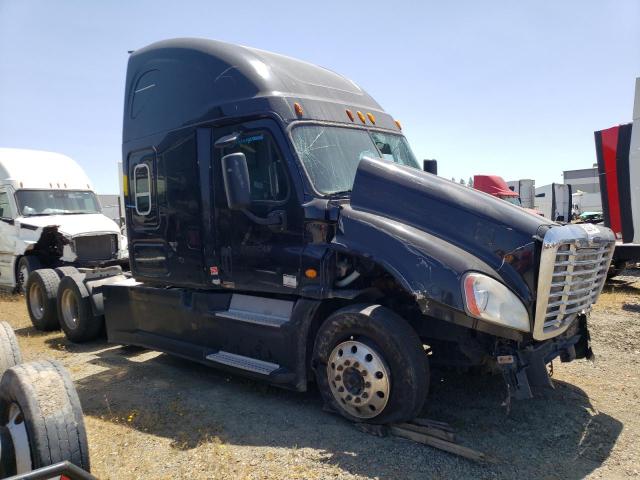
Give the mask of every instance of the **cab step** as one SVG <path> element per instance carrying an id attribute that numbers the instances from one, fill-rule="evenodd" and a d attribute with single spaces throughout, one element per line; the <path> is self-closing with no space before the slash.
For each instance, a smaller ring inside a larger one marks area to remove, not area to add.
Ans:
<path id="1" fill-rule="evenodd" d="M 216 317 L 221 318 L 264 326 L 279 328 L 290 320 L 294 302 L 290 301 L 260 297 L 238 294 L 233 294 L 228 310 L 216 312 Z"/>
<path id="2" fill-rule="evenodd" d="M 241 369 L 247 371 L 262 375 L 269 375 L 279 369 L 280 365 L 273 363 L 224 351 L 219 351 L 216 353 L 210 354 L 205 357 L 208 360 L 216 363 Z"/>

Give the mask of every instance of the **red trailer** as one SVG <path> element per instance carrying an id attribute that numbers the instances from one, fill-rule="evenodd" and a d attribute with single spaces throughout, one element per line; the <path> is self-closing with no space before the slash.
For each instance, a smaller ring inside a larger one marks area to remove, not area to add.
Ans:
<path id="1" fill-rule="evenodd" d="M 604 223 L 614 231 L 617 241 L 613 263 L 620 267 L 627 262 L 640 262 L 640 79 L 637 79 L 633 122 L 594 132 L 604 219 Z"/>

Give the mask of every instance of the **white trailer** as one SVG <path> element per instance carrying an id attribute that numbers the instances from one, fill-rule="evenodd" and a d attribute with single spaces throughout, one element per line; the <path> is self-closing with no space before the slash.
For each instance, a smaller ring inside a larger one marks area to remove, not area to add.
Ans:
<path id="1" fill-rule="evenodd" d="M 511 181 L 507 182 L 508 187 L 513 191 L 519 195 L 522 208 L 534 209 L 535 205 L 535 180 L 531 179 L 521 179 L 519 180 Z"/>
<path id="2" fill-rule="evenodd" d="M 565 222 L 569 222 L 572 217 L 572 193 L 570 185 L 564 184 L 553 183 L 535 189 L 535 209 L 540 212 L 543 217 L 556 221 Z"/>
<path id="3" fill-rule="evenodd" d="M 30 271 L 44 267 L 54 268 L 66 265 L 89 267 L 128 263 L 127 242 L 116 223 L 104 215 L 87 175 L 75 161 L 64 155 L 50 152 L 20 149 L 0 148 L 0 287 L 22 289 Z"/>

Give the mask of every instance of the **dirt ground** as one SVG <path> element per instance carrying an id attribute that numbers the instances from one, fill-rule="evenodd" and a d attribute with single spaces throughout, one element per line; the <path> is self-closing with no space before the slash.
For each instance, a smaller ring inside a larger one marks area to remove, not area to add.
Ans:
<path id="1" fill-rule="evenodd" d="M 129 349 L 97 342 L 77 346 L 68 342 L 60 332 L 41 334 L 31 327 L 23 298 L 4 295 L 0 298 L 0 319 L 8 321 L 16 331 L 26 361 L 44 357 L 58 359 L 72 372 L 84 410 L 88 432 L 93 473 L 102 479 L 251 478 L 323 479 L 328 478 L 421 478 L 539 478 L 543 479 L 614 478 L 640 477 L 640 270 L 628 271 L 608 285 L 590 319 L 596 362 L 578 361 L 567 364 L 554 363 L 554 390 L 539 392 L 534 400 L 515 403 L 509 416 L 500 405 L 505 393 L 501 378 L 453 374 L 433 378 L 428 417 L 453 424 L 462 443 L 498 458 L 496 465 L 480 465 L 400 438 L 378 438 L 361 432 L 337 416 L 323 412 L 317 391 L 301 394 L 284 391 L 155 352 Z"/>

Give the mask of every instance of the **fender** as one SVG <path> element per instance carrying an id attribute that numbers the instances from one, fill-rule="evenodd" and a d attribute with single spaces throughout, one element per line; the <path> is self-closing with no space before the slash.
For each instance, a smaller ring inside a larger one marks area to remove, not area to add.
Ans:
<path id="1" fill-rule="evenodd" d="M 426 314 L 430 309 L 430 301 L 464 312 L 464 306 L 461 288 L 461 278 L 464 273 L 471 270 L 480 272 L 500 280 L 500 276 L 488 265 L 484 262 L 458 247 L 414 227 L 370 213 L 356 210 L 347 205 L 342 208 L 337 232 L 331 244 L 334 249 L 348 253 L 354 253 L 374 261 L 394 276 L 401 286 L 415 298 L 422 312 Z"/>

